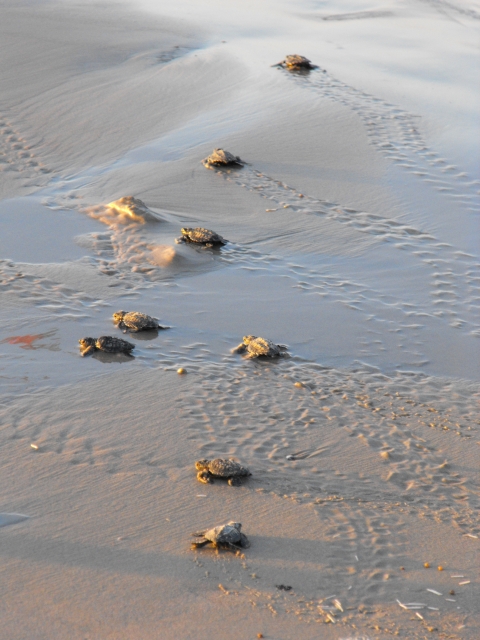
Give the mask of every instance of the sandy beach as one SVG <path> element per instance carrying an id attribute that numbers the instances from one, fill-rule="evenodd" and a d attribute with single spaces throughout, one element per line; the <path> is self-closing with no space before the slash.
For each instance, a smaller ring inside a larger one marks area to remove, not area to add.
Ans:
<path id="1" fill-rule="evenodd" d="M 248 0 L 162 1 L 0 0 L 0 435 L 1 637 L 11 640 L 276 639 L 368 640 L 441 638 L 475 640 L 480 630 L 480 354 L 479 3 L 474 0 L 387 3 Z M 191 549 L 192 533 L 231 521 L 240 522 L 251 546 L 243 550 Z M 241 486 L 196 481 L 196 459 L 235 458 L 253 473 Z M 249 359 L 231 351 L 250 333 L 287 346 L 284 357 Z M 81 358 L 78 340 L 86 336 L 123 338 L 135 344 L 132 356 L 100 352 Z M 119 309 L 148 313 L 167 329 L 123 334 L 111 318 Z M 229 242 L 219 248 L 176 242 L 184 227 L 212 229 Z M 218 147 L 242 158 L 244 166 L 207 169 L 201 161 Z M 274 65 L 295 52 L 307 57 L 318 67 L 303 74 Z"/>

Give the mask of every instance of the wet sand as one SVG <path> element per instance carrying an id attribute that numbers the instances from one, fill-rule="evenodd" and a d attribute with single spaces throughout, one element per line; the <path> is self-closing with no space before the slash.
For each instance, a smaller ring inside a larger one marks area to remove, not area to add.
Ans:
<path id="1" fill-rule="evenodd" d="M 378 5 L 261 2 L 254 6 L 184 0 L 173 5 L 143 0 L 137 6 L 71 2 L 1 3 L 0 196 L 0 348 L 2 619 L 6 636 L 16 638 L 271 638 L 477 638 L 480 621 L 479 429 L 480 283 L 477 91 L 472 79 L 480 13 L 474 3 Z M 191 532 L 233 519 L 241 522 L 252 546 L 242 554 L 189 549 Z M 196 482 L 195 459 L 233 456 L 254 473 L 242 487 Z M 288 346 L 288 356 L 271 361 L 247 360 L 231 352 L 245 334 L 261 335 Z M 101 354 L 80 358 L 78 338 L 105 335 L 124 337 L 135 344 L 134 357 Z M 117 309 L 140 310 L 157 318 L 169 330 L 123 335 L 111 320 Z M 230 242 L 220 249 L 174 243 L 184 226 L 212 228 Z M 246 160 L 244 168 L 206 170 L 200 161 L 219 146 Z M 307 56 L 320 67 L 304 76 L 270 66 L 292 52 Z"/>

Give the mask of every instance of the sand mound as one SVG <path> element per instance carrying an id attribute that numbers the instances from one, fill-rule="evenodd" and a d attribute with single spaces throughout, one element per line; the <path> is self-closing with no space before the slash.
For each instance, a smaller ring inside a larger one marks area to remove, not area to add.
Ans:
<path id="1" fill-rule="evenodd" d="M 151 211 L 143 201 L 132 196 L 125 196 L 121 198 L 104 205 L 86 208 L 86 211 L 90 216 L 103 222 L 109 225 L 116 222 L 122 224 L 128 224 L 132 222 L 136 222 L 142 224 L 149 222 L 160 222 L 164 220 L 161 217 Z"/>

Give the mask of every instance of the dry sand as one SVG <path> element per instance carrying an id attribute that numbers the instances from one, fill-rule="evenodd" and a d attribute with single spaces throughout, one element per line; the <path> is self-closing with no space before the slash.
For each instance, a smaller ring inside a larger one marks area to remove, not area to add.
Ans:
<path id="1" fill-rule="evenodd" d="M 117 3 L 0 1 L 0 325 L 1 634 L 10 640 L 182 638 L 223 640 L 256 638 L 295 639 L 477 638 L 480 625 L 480 505 L 479 449 L 480 312 L 478 83 L 474 82 L 480 8 L 473 0 L 398 4 L 198 1 Z M 134 357 L 99 354 L 81 359 L 77 340 L 84 336 L 117 335 L 111 316 L 117 309 L 140 310 L 158 318 L 169 330 L 125 336 L 135 344 Z M 189 549 L 191 532 L 233 519 L 241 522 L 252 546 L 242 554 Z M 254 475 L 241 487 L 196 482 L 195 459 L 230 456 L 248 465 Z M 268 362 L 244 360 L 230 350 L 249 332 L 289 345 L 287 357 Z M 231 242 L 219 250 L 174 244 L 183 225 L 212 228 Z M 249 163 L 241 169 L 207 171 L 200 161 L 216 147 L 226 148 Z M 270 66 L 292 52 L 307 56 L 321 68 L 302 76 Z"/>

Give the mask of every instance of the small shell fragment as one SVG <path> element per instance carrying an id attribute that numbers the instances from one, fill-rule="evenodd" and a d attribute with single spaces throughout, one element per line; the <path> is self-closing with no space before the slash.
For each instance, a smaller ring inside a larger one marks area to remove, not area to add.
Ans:
<path id="1" fill-rule="evenodd" d="M 295 457 L 292 455 L 290 454 L 286 456 L 286 459 L 289 460 L 295 460 Z"/>
<path id="2" fill-rule="evenodd" d="M 423 616 L 420 613 L 416 612 L 415 614 L 419 619 L 424 620 Z"/>
<path id="3" fill-rule="evenodd" d="M 30 446 L 32 450 L 37 451 L 39 450 L 39 446 L 33 443 L 31 443 Z"/>
<path id="4" fill-rule="evenodd" d="M 186 374 L 187 372 L 187 370 L 185 368 L 181 367 L 177 370 L 177 373 L 180 375 Z"/>
<path id="5" fill-rule="evenodd" d="M 423 566 L 425 567 L 423 568 L 430 568 L 430 564 L 431 563 L 425 562 Z"/>
<path id="6" fill-rule="evenodd" d="M 437 567 L 438 571 L 442 571 L 444 570 L 443 566 L 440 565 Z"/>
<path id="7" fill-rule="evenodd" d="M 473 535 L 473 534 L 468 533 L 463 537 L 469 537 L 474 539 L 478 539 L 478 536 L 477 535 Z"/>
<path id="8" fill-rule="evenodd" d="M 297 381 L 297 382 L 294 383 L 294 386 L 298 388 L 302 388 L 304 386 L 302 382 Z"/>
<path id="9" fill-rule="evenodd" d="M 471 581 L 469 580 L 465 580 L 467 581 L 463 581 L 458 583 L 459 585 L 463 585 L 470 584 Z"/>
<path id="10" fill-rule="evenodd" d="M 435 590 L 428 588 L 426 590 L 436 595 L 440 596 L 444 595 L 443 594 Z"/>

